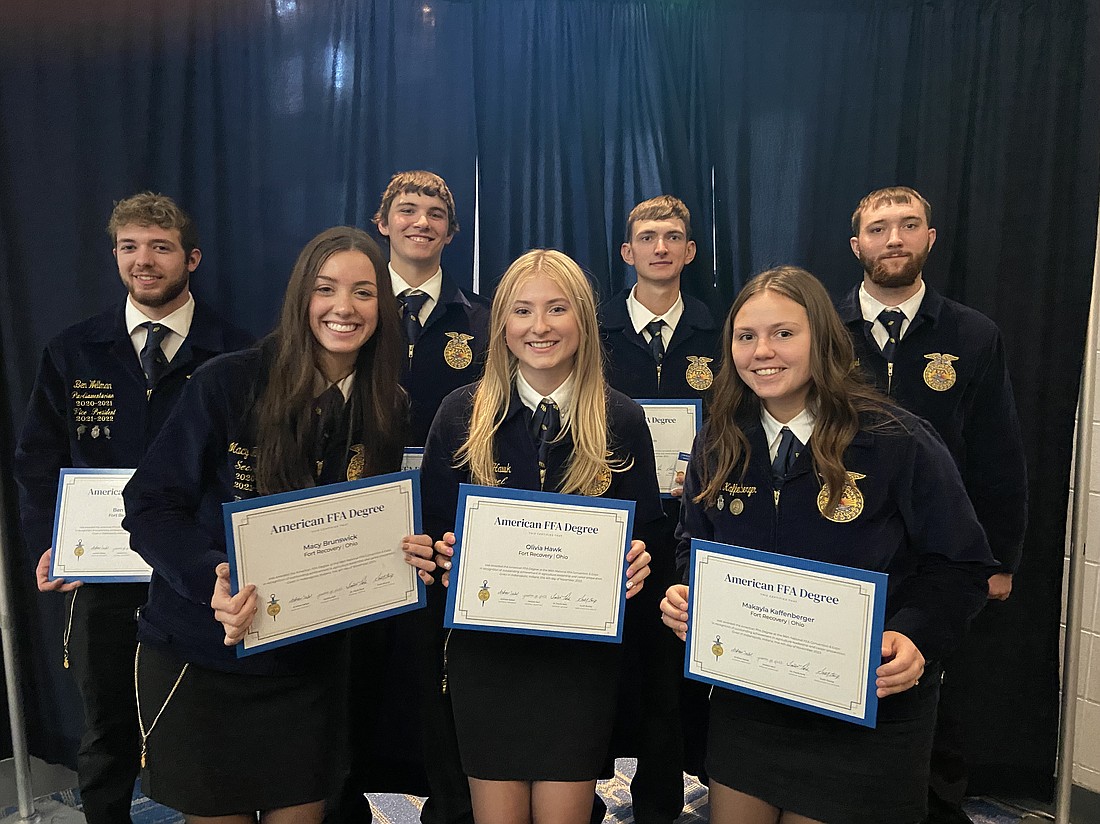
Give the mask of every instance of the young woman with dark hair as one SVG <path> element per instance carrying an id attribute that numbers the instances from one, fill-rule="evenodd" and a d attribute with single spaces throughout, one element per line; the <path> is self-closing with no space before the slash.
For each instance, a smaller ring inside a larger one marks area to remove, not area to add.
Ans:
<path id="1" fill-rule="evenodd" d="M 808 271 L 782 266 L 754 277 L 735 300 L 724 325 L 722 369 L 715 380 L 710 417 L 695 442 L 684 488 L 678 561 L 686 581 L 691 537 L 887 573 L 886 619 L 875 682 L 879 703 L 877 728 L 871 729 L 718 687 L 712 692 L 707 762 L 712 822 L 746 824 L 841 822 L 848 824 L 911 824 L 924 819 L 929 758 L 939 685 L 939 660 L 958 643 L 969 621 L 985 601 L 987 577 L 994 563 L 950 453 L 926 423 L 891 404 L 858 378 L 851 341 L 823 286 Z M 688 624 L 688 586 L 670 586 L 661 606 L 664 623 L 684 639 Z"/>
<path id="2" fill-rule="evenodd" d="M 319 234 L 305 246 L 293 268 L 278 326 L 257 348 L 220 357 L 195 372 L 177 407 L 124 491 L 131 544 L 154 568 L 147 605 L 141 611 L 135 676 L 143 746 L 143 790 L 151 798 L 185 813 L 189 821 L 247 822 L 259 815 L 266 822 L 320 822 L 325 799 L 335 793 L 346 770 L 347 652 L 344 633 L 327 635 L 239 659 L 232 648 L 246 633 L 258 607 L 254 585 L 231 595 L 221 507 L 224 502 L 396 471 L 400 467 L 408 402 L 398 384 L 402 353 L 398 314 L 383 256 L 369 235 L 352 227 L 335 227 Z M 431 543 L 426 535 L 405 537 L 401 549 L 426 581 L 432 581 Z"/>

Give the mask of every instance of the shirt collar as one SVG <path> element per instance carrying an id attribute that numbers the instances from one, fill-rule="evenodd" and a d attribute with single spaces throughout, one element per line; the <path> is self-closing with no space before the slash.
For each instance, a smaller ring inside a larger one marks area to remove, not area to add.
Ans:
<path id="1" fill-rule="evenodd" d="M 137 328 L 143 323 L 152 321 L 167 327 L 182 338 L 186 338 L 191 327 L 195 309 L 195 301 L 193 295 L 189 294 L 187 302 L 164 318 L 155 321 L 144 314 L 139 307 L 127 298 L 125 308 L 125 318 L 127 333 L 132 336 Z"/>
<path id="2" fill-rule="evenodd" d="M 635 294 L 636 286 L 631 288 L 627 301 L 627 308 L 631 322 L 636 333 L 640 334 L 648 323 L 656 319 L 663 320 L 670 330 L 675 330 L 684 310 L 684 303 L 682 294 L 678 292 L 677 299 L 671 308 L 662 315 L 656 315 L 637 300 Z"/>
<path id="3" fill-rule="evenodd" d="M 571 373 L 561 385 L 548 395 L 542 395 L 535 390 L 524 377 L 521 372 L 517 371 L 516 376 L 516 388 L 523 405 L 533 412 L 544 397 L 548 397 L 556 403 L 563 420 L 565 419 L 573 395 L 574 381 L 574 373 Z"/>
<path id="4" fill-rule="evenodd" d="M 336 383 L 342 394 L 346 403 L 350 397 L 350 393 L 354 382 L 355 373 L 354 371 L 347 376 Z M 314 387 L 314 397 L 321 395 L 330 385 L 328 381 L 319 370 L 315 370 Z"/>
<path id="5" fill-rule="evenodd" d="M 761 405 L 761 422 L 765 432 L 768 445 L 773 458 L 779 443 L 781 431 L 783 427 L 789 428 L 803 445 L 807 445 L 813 432 L 815 421 L 815 415 L 806 407 L 788 423 L 780 423 Z"/>
<path id="6" fill-rule="evenodd" d="M 926 287 L 922 278 L 918 291 L 905 301 L 895 306 L 887 306 L 870 295 L 862 283 L 859 288 L 859 300 L 862 314 L 864 319 L 869 322 L 874 323 L 883 310 L 897 308 L 903 312 L 907 321 L 912 321 L 919 310 L 926 292 Z"/>
<path id="7" fill-rule="evenodd" d="M 443 273 L 441 266 L 435 274 L 420 286 L 414 287 L 408 284 L 394 269 L 391 262 L 388 267 L 394 295 L 399 295 L 407 290 L 414 289 L 428 295 L 433 306 L 438 302 L 441 293 Z"/>

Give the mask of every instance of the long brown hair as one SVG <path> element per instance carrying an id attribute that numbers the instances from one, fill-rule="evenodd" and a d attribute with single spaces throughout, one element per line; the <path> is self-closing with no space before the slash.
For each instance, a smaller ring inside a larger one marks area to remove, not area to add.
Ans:
<path id="1" fill-rule="evenodd" d="M 262 345 L 267 351 L 267 381 L 254 410 L 258 444 L 256 467 L 257 488 L 261 495 L 313 486 L 309 452 L 311 419 L 309 413 L 316 388 L 316 340 L 310 328 L 308 312 L 317 274 L 332 255 L 344 251 L 359 251 L 370 259 L 377 281 L 377 327 L 357 354 L 355 378 L 349 400 L 353 417 L 351 431 L 361 433 L 365 475 L 395 470 L 394 456 L 400 454 L 407 421 L 407 397 L 399 382 L 403 346 L 397 307 L 384 257 L 375 241 L 365 232 L 355 227 L 339 226 L 321 232 L 303 248 L 291 273 L 278 324 Z"/>
<path id="2" fill-rule="evenodd" d="M 853 345 L 847 328 L 843 325 L 823 285 L 809 271 L 793 266 L 782 266 L 762 272 L 747 283 L 729 310 L 723 329 L 722 364 L 714 384 L 711 409 L 702 435 L 708 458 L 701 470 L 703 489 L 694 500 L 713 505 L 727 478 L 739 469 L 743 479 L 750 456 L 750 445 L 738 421 L 748 415 L 759 417 L 760 401 L 738 375 L 732 356 L 734 322 L 742 307 L 752 298 L 768 290 L 794 301 L 807 311 L 810 334 L 810 386 L 806 404 L 815 414 L 814 432 L 810 442 L 815 471 L 828 485 L 830 494 L 827 511 L 833 511 L 839 503 L 847 477 L 842 457 L 861 426 L 860 415 L 870 413 L 885 421 L 894 421 L 884 398 L 861 378 L 856 369 Z"/>
<path id="3" fill-rule="evenodd" d="M 609 467 L 608 459 L 606 391 L 593 290 L 582 270 L 571 258 L 556 250 L 533 249 L 514 261 L 498 283 L 492 305 L 485 372 L 475 392 L 468 437 L 456 453 L 456 466 L 468 466 L 474 483 L 489 485 L 495 484 L 494 438 L 508 411 L 519 363 L 508 347 L 505 334 L 507 321 L 521 286 L 542 274 L 557 285 L 568 298 L 576 317 L 580 333 L 574 368 L 575 383 L 569 409 L 564 410 L 565 429 L 572 435 L 574 450 L 568 462 L 561 492 L 584 494 Z"/>

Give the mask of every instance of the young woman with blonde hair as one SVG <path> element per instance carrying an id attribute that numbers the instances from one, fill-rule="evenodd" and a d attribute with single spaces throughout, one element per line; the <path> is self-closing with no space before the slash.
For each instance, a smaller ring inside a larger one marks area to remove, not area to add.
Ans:
<path id="1" fill-rule="evenodd" d="M 648 533 L 662 518 L 651 438 L 640 406 L 605 385 L 592 287 L 577 264 L 557 250 L 532 250 L 515 261 L 500 279 L 492 306 L 486 368 L 482 380 L 448 395 L 435 418 L 425 449 L 422 477 L 425 530 L 444 539 L 436 543 L 436 562 L 449 569 L 460 482 L 636 500 L 635 539 Z M 463 769 L 469 777 L 475 818 L 480 824 L 499 822 L 588 822 L 595 782 L 605 758 L 614 717 L 620 650 L 616 644 L 484 632 L 453 630 L 445 650 L 446 681 L 451 692 Z M 642 540 L 634 540 L 628 554 L 627 599 L 641 590 L 650 557 Z"/>

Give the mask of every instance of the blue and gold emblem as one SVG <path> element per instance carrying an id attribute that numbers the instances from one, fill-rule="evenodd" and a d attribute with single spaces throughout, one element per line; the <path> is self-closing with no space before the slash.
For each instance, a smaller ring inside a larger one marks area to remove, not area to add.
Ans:
<path id="1" fill-rule="evenodd" d="M 852 521 L 862 513 L 864 506 L 864 499 L 862 493 L 857 487 L 856 482 L 867 477 L 863 474 L 847 471 L 847 478 L 838 504 L 832 512 L 825 512 L 829 501 L 830 493 L 828 484 L 824 482 L 817 498 L 817 505 L 822 515 L 829 520 L 836 523 L 844 523 Z"/>
<path id="2" fill-rule="evenodd" d="M 713 361 L 713 358 L 698 356 L 686 356 L 689 363 L 685 375 L 688 385 L 695 390 L 701 391 L 709 389 L 713 383 L 714 375 L 708 364 Z"/>
<path id="3" fill-rule="evenodd" d="M 924 356 L 931 361 L 924 369 L 923 378 L 927 386 L 933 390 L 940 392 L 947 391 L 955 385 L 958 376 L 951 362 L 958 360 L 958 356 L 945 353 L 929 353 Z"/>
<path id="4" fill-rule="evenodd" d="M 594 481 L 586 491 L 586 495 L 594 497 L 598 497 L 607 492 L 611 484 L 612 476 L 610 468 L 605 465 L 600 470 Z"/>
<path id="5" fill-rule="evenodd" d="M 355 444 L 350 447 L 354 455 L 349 459 L 346 474 L 347 481 L 362 479 L 365 466 L 364 455 L 364 446 L 361 444 Z"/>
<path id="6" fill-rule="evenodd" d="M 444 348 L 443 355 L 445 362 L 452 368 L 458 370 L 467 368 L 473 362 L 473 353 L 467 341 L 473 340 L 473 335 L 458 332 L 445 332 L 446 336 L 450 339 Z"/>

